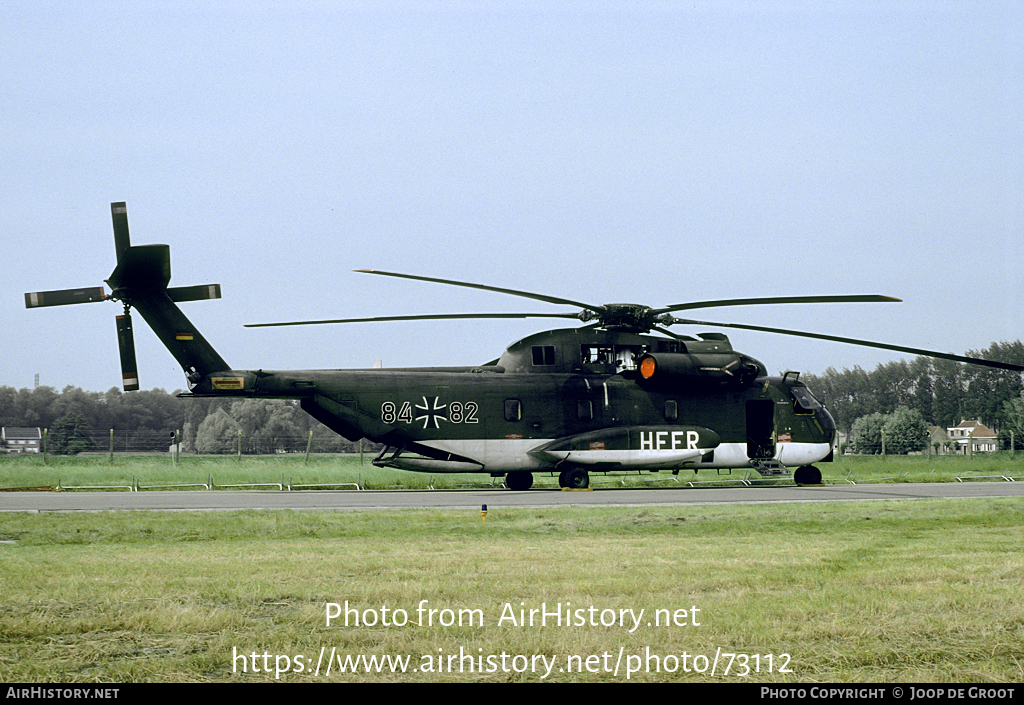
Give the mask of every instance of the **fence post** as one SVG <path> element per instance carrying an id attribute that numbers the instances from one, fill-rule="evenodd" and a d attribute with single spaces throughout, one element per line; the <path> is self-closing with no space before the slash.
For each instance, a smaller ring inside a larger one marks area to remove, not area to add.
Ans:
<path id="1" fill-rule="evenodd" d="M 48 428 L 43 428 L 43 459 L 44 465 L 48 465 L 47 459 L 48 443 Z"/>
<path id="2" fill-rule="evenodd" d="M 238 432 L 237 451 L 237 459 L 239 463 L 241 459 L 241 444 L 242 432 L 240 428 Z"/>
<path id="3" fill-rule="evenodd" d="M 113 466 L 114 441 L 114 429 L 110 429 L 109 448 L 109 463 Z"/>
<path id="4" fill-rule="evenodd" d="M 310 429 L 309 434 L 305 456 L 304 465 L 308 465 L 308 461 L 310 453 L 313 435 L 313 431 L 314 430 Z"/>

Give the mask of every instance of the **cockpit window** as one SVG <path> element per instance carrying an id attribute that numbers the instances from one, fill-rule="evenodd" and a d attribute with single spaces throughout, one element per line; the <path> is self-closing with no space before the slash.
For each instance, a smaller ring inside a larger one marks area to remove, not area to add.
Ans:
<path id="1" fill-rule="evenodd" d="M 796 414 L 808 415 L 813 414 L 815 410 L 823 408 L 821 404 L 810 392 L 806 387 L 792 387 L 791 392 L 794 398 L 794 402 L 793 407 Z"/>

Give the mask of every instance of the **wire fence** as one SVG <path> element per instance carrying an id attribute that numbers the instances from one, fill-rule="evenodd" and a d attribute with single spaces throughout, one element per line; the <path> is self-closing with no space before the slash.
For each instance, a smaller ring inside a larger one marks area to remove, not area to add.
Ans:
<path id="1" fill-rule="evenodd" d="M 33 452 L 51 455 L 106 454 L 165 454 L 172 453 L 196 455 L 272 455 L 294 453 L 331 453 L 372 452 L 380 449 L 380 445 L 365 441 L 351 442 L 337 435 L 323 436 L 310 432 L 305 435 L 270 435 L 260 431 L 249 435 L 239 431 L 226 434 L 215 442 L 198 443 L 195 436 L 185 437 L 179 429 L 161 431 L 147 430 L 117 430 L 79 432 L 70 437 L 53 434 L 47 429 L 41 429 L 41 440 L 28 446 L 7 448 L 7 452 Z"/>

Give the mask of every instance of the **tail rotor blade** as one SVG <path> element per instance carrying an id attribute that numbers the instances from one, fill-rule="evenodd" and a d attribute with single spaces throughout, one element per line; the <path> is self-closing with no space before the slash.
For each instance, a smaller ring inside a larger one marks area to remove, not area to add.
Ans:
<path id="1" fill-rule="evenodd" d="M 64 305 L 102 301 L 107 298 L 103 287 L 84 288 L 27 293 L 25 295 L 26 308 L 31 308 Z"/>
<path id="2" fill-rule="evenodd" d="M 173 302 L 195 301 L 221 298 L 221 289 L 219 284 L 202 285 L 183 287 L 170 287 L 166 289 L 167 294 Z"/>
<path id="3" fill-rule="evenodd" d="M 127 215 L 126 202 L 116 202 L 111 204 L 111 208 L 115 241 L 115 249 L 118 262 L 119 263 L 122 253 L 130 247 L 130 242 Z"/>
<path id="4" fill-rule="evenodd" d="M 118 341 L 123 382 L 124 391 L 139 391 L 139 384 L 131 317 L 129 312 L 117 317 Z"/>

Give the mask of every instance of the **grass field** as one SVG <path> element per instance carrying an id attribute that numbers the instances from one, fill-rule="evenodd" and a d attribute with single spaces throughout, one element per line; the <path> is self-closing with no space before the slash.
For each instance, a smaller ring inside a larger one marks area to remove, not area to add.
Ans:
<path id="1" fill-rule="evenodd" d="M 0 681 L 597 681 L 835 681 L 978 682 L 1024 680 L 1024 551 L 1023 499 L 978 499 L 755 506 L 493 510 L 482 523 L 479 511 L 303 512 L 299 511 L 0 514 Z M 321 471 L 333 478 L 342 471 L 268 458 L 258 472 Z M 165 457 L 117 465 L 110 469 L 142 477 L 170 464 Z M 343 613 L 327 625 L 328 605 L 348 603 L 349 626 Z M 90 459 L 79 459 L 60 469 L 89 474 Z M 991 459 L 974 461 L 972 472 L 987 473 Z M 538 612 L 529 624 L 529 609 L 549 611 L 545 626 Z M 917 462 L 911 474 L 938 475 Z M 392 661 L 344 661 L 361 655 Z M 3 472 L 21 464 L 4 461 Z"/>
<path id="2" fill-rule="evenodd" d="M 303 454 L 252 456 L 207 456 L 183 455 L 175 462 L 169 454 L 141 456 L 115 455 L 112 461 L 104 454 L 62 457 L 0 456 L 0 488 L 105 486 L 113 488 L 178 486 L 184 489 L 201 489 L 200 485 L 230 486 L 251 485 L 336 485 L 352 487 L 353 482 L 366 489 L 408 489 L 500 486 L 501 480 L 477 474 L 427 474 L 377 468 L 370 464 L 372 456 L 346 455 L 312 455 L 307 463 Z M 834 463 L 820 464 L 825 482 L 921 482 L 1006 476 L 1024 478 L 1024 454 L 993 453 L 968 458 L 960 456 L 847 456 Z M 705 470 L 698 474 L 685 471 L 674 477 L 670 472 L 592 475 L 594 486 L 650 485 L 678 486 L 690 482 L 739 482 L 746 477 L 759 482 L 759 476 L 752 471 L 735 470 L 721 474 Z M 537 473 L 534 485 L 557 487 L 557 476 Z"/>

